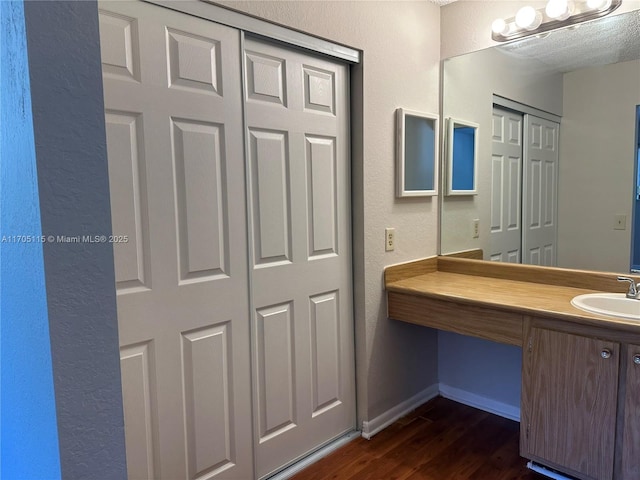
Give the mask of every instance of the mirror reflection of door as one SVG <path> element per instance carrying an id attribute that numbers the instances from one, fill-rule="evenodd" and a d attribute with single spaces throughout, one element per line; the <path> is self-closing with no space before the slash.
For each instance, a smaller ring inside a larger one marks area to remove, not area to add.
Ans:
<path id="1" fill-rule="evenodd" d="M 489 260 L 513 263 L 521 263 L 522 225 L 521 219 L 523 144 L 522 138 L 523 126 L 523 114 L 498 107 L 494 107 L 492 124 L 491 195 L 490 237 Z"/>
<path id="2" fill-rule="evenodd" d="M 557 266 L 557 192 L 559 123 L 532 115 L 494 106 L 493 118 L 491 176 L 491 229 L 489 258 L 493 261 L 551 266 Z"/>

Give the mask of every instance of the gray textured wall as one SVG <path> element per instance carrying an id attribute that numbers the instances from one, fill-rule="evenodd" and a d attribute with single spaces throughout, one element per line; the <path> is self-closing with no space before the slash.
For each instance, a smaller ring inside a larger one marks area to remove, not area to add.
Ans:
<path id="1" fill-rule="evenodd" d="M 97 8 L 96 1 L 26 1 L 25 11 L 42 227 L 43 234 L 48 236 L 107 235 L 111 234 L 111 224 Z M 124 428 L 121 394 L 115 290 L 112 246 L 108 243 L 74 243 L 52 242 L 44 244 L 44 257 L 62 477 L 72 479 L 126 479 Z"/>
<path id="2" fill-rule="evenodd" d="M 458 393 L 481 402 L 483 408 L 495 409 L 504 415 L 519 417 L 520 412 L 522 349 L 516 346 L 501 344 L 478 338 L 466 336 L 444 331 L 438 331 L 438 357 L 439 381 L 442 389 L 446 387 L 457 389 Z"/>

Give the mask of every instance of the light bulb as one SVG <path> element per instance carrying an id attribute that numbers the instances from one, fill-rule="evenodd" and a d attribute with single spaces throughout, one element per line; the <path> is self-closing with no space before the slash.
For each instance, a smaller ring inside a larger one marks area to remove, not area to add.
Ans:
<path id="1" fill-rule="evenodd" d="M 517 13 L 515 18 L 515 22 L 517 26 L 523 29 L 529 30 L 533 30 L 537 28 L 541 24 L 542 20 L 542 14 L 531 6 L 525 6 L 520 9 Z"/>
<path id="2" fill-rule="evenodd" d="M 504 35 L 508 30 L 508 26 L 504 19 L 496 19 L 492 24 L 492 30 L 494 33 Z"/>
<path id="3" fill-rule="evenodd" d="M 545 10 L 546 15 L 550 18 L 557 20 L 565 20 L 572 14 L 573 7 L 572 3 L 568 0 L 549 0 Z"/>

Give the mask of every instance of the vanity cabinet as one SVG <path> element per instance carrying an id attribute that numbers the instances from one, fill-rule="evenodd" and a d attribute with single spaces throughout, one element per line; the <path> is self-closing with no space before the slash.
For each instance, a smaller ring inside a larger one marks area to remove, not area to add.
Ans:
<path id="1" fill-rule="evenodd" d="M 523 347 L 520 453 L 523 457 L 581 480 L 640 480 L 640 328 L 636 322 L 597 316 L 580 311 L 571 305 L 571 298 L 596 291 L 613 291 L 620 286 L 615 277 L 608 274 L 474 260 L 467 258 L 438 257 L 390 267 L 385 272 L 388 316 L 397 320 Z"/>
<path id="2" fill-rule="evenodd" d="M 614 342 L 535 327 L 530 332 L 523 353 L 523 381 L 521 423 L 521 454 L 544 465 L 560 469 L 570 474 L 586 480 L 601 480 L 613 478 L 620 345 Z"/>
<path id="3" fill-rule="evenodd" d="M 628 345 L 623 360 L 622 368 L 626 369 L 624 389 L 624 404 L 622 434 L 621 479 L 640 479 L 640 345 Z"/>
<path id="4" fill-rule="evenodd" d="M 584 480 L 640 480 L 640 346 L 623 343 L 613 334 L 610 340 L 600 332 L 597 336 L 532 326 L 525 338 L 523 349 L 523 371 L 521 425 L 521 454 L 526 458 Z"/>

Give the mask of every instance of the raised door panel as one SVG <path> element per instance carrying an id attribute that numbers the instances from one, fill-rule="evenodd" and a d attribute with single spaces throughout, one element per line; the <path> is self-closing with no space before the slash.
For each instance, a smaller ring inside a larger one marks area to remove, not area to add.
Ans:
<path id="1" fill-rule="evenodd" d="M 278 56 L 272 56 L 267 54 L 249 51 L 245 51 L 245 70 L 247 82 L 247 102 L 264 102 L 276 104 L 286 107 L 287 103 L 286 72 L 286 60 Z"/>
<path id="2" fill-rule="evenodd" d="M 140 81 L 139 42 L 137 23 L 135 18 L 119 13 L 101 9 L 99 17 L 102 68 L 104 76 L 109 76 L 123 80 Z"/>
<path id="3" fill-rule="evenodd" d="M 231 327 L 229 322 L 225 322 L 182 334 L 182 362 L 183 392 L 185 400 L 184 413 L 186 436 L 187 478 L 214 478 L 227 469 L 232 469 L 238 460 L 233 439 L 235 432 L 231 413 L 234 407 L 234 395 L 232 390 L 233 378 L 231 350 Z"/>
<path id="4" fill-rule="evenodd" d="M 329 137 L 318 137 L 309 134 L 305 138 L 305 155 L 307 166 L 307 212 L 309 239 L 308 258 L 320 258 L 321 256 L 338 254 L 338 217 L 337 206 L 338 198 L 336 151 L 336 139 Z"/>
<path id="5" fill-rule="evenodd" d="M 168 57 L 169 67 L 169 87 L 191 89 L 199 93 L 207 93 L 222 96 L 223 90 L 221 56 L 221 42 L 208 36 L 201 36 L 189 32 L 181 31 L 171 28 L 167 28 Z"/>
<path id="6" fill-rule="evenodd" d="M 251 190 L 253 219 L 254 245 L 254 266 L 267 266 L 273 264 L 290 263 L 292 258 L 291 245 L 291 205 L 289 147 L 288 135 L 286 131 L 272 131 L 261 129 L 250 128 L 248 132 L 249 138 L 249 154 L 251 174 Z"/>
<path id="7" fill-rule="evenodd" d="M 635 479 L 640 478 L 640 346 L 636 345 L 629 345 L 627 351 L 627 357 L 623 360 L 626 364 L 626 388 L 624 405 L 621 479 Z"/>
<path id="8" fill-rule="evenodd" d="M 123 241 L 113 242 L 116 279 L 116 288 L 118 294 L 149 289 L 151 285 L 147 182 L 146 166 L 144 156 L 142 114 L 111 111 L 107 110 L 105 122 L 109 163 L 109 176 L 112 210 L 119 213 L 112 216 L 113 231 L 117 233 L 116 239 Z"/>
<path id="9" fill-rule="evenodd" d="M 132 479 L 149 479 L 156 478 L 158 473 L 157 428 L 158 419 L 153 394 L 155 387 L 155 365 L 153 359 L 153 342 L 148 342 L 122 348 L 120 353 L 124 414 L 126 429 L 126 446 L 128 475 Z"/>
<path id="10" fill-rule="evenodd" d="M 294 330 L 292 301 L 283 304 L 262 308 L 257 311 L 255 330 L 257 334 L 257 348 L 255 353 L 258 359 L 257 390 L 256 394 L 258 401 L 256 414 L 258 418 L 259 429 L 258 442 L 264 442 L 283 433 L 289 429 L 295 427 L 297 422 L 296 401 L 297 394 L 295 374 L 296 355 L 294 341 Z"/>
<path id="11" fill-rule="evenodd" d="M 224 147 L 224 125 L 189 121 L 173 118 L 172 123 L 173 153 L 178 229 L 178 239 L 180 282 L 206 281 L 213 279 L 227 278 L 229 273 L 229 220 L 226 213 L 228 209 L 226 153 Z"/>
<path id="12" fill-rule="evenodd" d="M 613 474 L 619 358 L 619 345 L 613 342 L 553 331 L 535 327 L 531 329 L 528 345 L 524 350 L 521 431 L 521 449 L 524 456 L 585 480 L 611 480 Z"/>
<path id="13" fill-rule="evenodd" d="M 341 403 L 340 384 L 340 377 L 344 367 L 340 364 L 347 360 L 342 358 L 339 348 L 340 343 L 339 312 L 339 292 L 333 291 L 311 297 L 310 301 L 311 339 L 312 337 L 311 354 L 312 375 L 311 384 L 313 393 L 312 416 L 321 415 L 323 411 L 328 410 Z"/>

